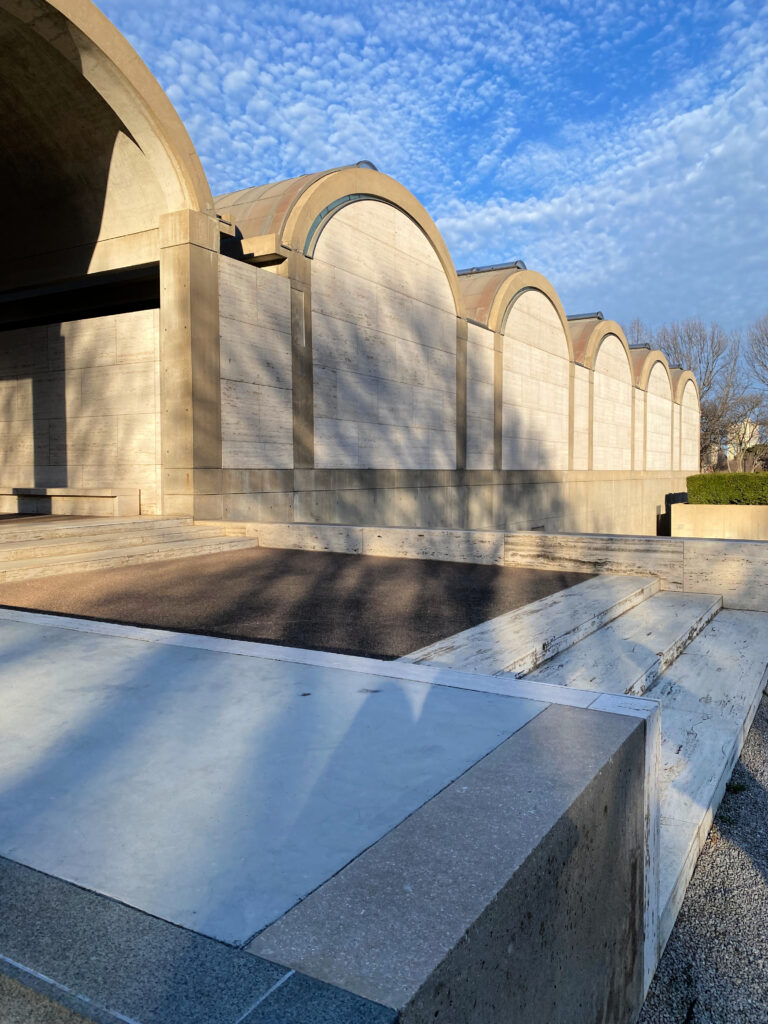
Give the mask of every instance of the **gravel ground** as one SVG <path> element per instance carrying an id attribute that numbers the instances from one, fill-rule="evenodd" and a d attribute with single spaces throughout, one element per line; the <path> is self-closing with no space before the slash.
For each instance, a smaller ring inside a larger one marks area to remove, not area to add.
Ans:
<path id="1" fill-rule="evenodd" d="M 768 1024 L 768 697 L 764 697 L 691 881 L 680 914 L 648 994 L 639 1024 Z"/>
<path id="2" fill-rule="evenodd" d="M 0 605 L 139 625 L 390 659 L 400 657 L 434 642 L 591 578 L 589 574 L 499 566 L 281 549 L 253 548 L 0 584 Z"/>

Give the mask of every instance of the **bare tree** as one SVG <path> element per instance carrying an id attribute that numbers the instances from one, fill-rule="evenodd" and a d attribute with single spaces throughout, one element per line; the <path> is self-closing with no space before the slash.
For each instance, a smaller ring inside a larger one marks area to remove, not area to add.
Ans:
<path id="1" fill-rule="evenodd" d="M 749 332 L 749 343 L 747 355 L 747 363 L 755 380 L 764 387 L 768 389 L 768 313 L 766 313 L 753 324 Z"/>
<path id="2" fill-rule="evenodd" d="M 665 352 L 671 364 L 691 370 L 696 377 L 702 402 L 714 391 L 722 389 L 724 380 L 739 361 L 740 342 L 737 335 L 728 335 L 717 322 L 707 325 L 698 317 L 660 327 L 655 336 L 655 345 Z M 735 381 L 731 381 L 727 392 L 732 395 Z"/>
<path id="3" fill-rule="evenodd" d="M 702 465 L 716 464 L 728 469 L 744 469 L 756 462 L 751 453 L 760 442 L 767 422 L 765 394 L 750 385 L 750 378 L 741 355 L 741 339 L 737 333 L 728 333 L 716 322 L 708 324 L 697 317 L 664 325 L 653 333 L 641 320 L 633 320 L 626 334 L 631 344 L 649 344 L 664 351 L 670 363 L 692 371 L 698 383 L 701 406 L 700 452 Z M 750 334 L 749 362 L 753 378 L 768 385 L 768 315 L 755 324 Z"/>
<path id="4" fill-rule="evenodd" d="M 625 333 L 630 346 L 653 345 L 653 333 L 650 327 L 638 318 L 634 318 L 631 322 Z"/>

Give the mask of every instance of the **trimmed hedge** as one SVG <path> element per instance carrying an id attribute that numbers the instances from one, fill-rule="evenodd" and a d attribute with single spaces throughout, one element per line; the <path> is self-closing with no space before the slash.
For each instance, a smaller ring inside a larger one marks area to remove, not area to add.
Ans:
<path id="1" fill-rule="evenodd" d="M 690 504 L 739 505 L 768 505 L 768 472 L 760 473 L 715 473 L 695 475 L 687 478 L 688 500 Z"/>

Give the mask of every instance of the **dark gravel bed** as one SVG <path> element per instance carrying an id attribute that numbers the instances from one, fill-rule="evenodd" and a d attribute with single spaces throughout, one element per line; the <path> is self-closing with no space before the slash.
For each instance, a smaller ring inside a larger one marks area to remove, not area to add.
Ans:
<path id="1" fill-rule="evenodd" d="M 764 697 L 691 881 L 679 917 L 662 958 L 638 1024 L 768 1024 L 768 697 Z"/>
<path id="2" fill-rule="evenodd" d="M 396 658 L 482 622 L 591 578 L 588 574 L 522 568 L 305 551 L 255 548 L 0 584 L 0 605 L 100 619 L 130 624 L 382 658 Z"/>

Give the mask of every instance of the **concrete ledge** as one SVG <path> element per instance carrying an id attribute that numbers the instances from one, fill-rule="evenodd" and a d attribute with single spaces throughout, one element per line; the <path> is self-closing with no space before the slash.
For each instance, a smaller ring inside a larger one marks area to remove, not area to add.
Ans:
<path id="1" fill-rule="evenodd" d="M 393 1024 L 397 1016 L 391 1010 L 174 925 L 4 858 L 0 858 L 0 973 L 97 1024 L 282 1024 L 315 1024 L 322 1020 L 337 1024 Z"/>
<path id="2" fill-rule="evenodd" d="M 598 534 L 557 534 L 520 531 L 506 534 L 504 565 L 591 572 L 600 573 L 608 572 L 635 575 L 653 575 L 660 578 L 664 590 L 683 590 L 683 543 L 669 538 Z"/>
<path id="3" fill-rule="evenodd" d="M 768 541 L 768 505 L 701 505 L 682 503 L 671 504 L 671 532 L 673 537 L 731 539 L 762 541 Z"/>
<path id="4" fill-rule="evenodd" d="M 446 561 L 461 561 L 479 564 L 502 564 L 503 558 L 504 535 L 502 531 L 426 530 L 394 527 L 389 528 L 304 524 L 246 523 L 244 535 L 257 538 L 261 547 L 310 550 Z"/>
<path id="5" fill-rule="evenodd" d="M 95 489 L 81 488 L 13 488 L 0 490 L 0 514 L 46 514 L 92 516 L 138 516 L 140 512 L 140 493 L 139 489 L 123 488 Z"/>
<path id="6" fill-rule="evenodd" d="M 439 1019 L 475 1024 L 498 1020 L 523 1020 L 532 1024 L 609 1019 L 615 1024 L 633 1020 L 642 1003 L 644 963 L 644 729 L 640 720 L 553 705 L 251 942 L 248 950 L 399 1010 L 403 1024 Z"/>
<path id="7" fill-rule="evenodd" d="M 262 547 L 311 550 L 513 566 L 594 574 L 610 573 L 657 577 L 663 590 L 723 595 L 723 607 L 741 610 L 768 611 L 768 542 L 602 534 L 519 532 L 348 526 L 332 524 L 210 521 L 205 524 L 220 527 L 222 532 L 255 538 Z"/>

